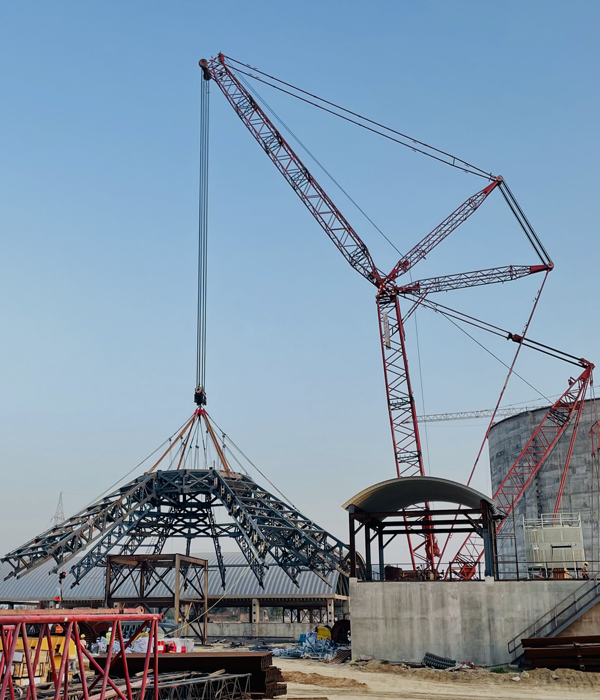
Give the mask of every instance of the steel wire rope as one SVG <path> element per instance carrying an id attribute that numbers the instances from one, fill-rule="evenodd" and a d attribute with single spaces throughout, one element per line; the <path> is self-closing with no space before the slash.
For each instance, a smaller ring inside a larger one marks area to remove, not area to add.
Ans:
<path id="1" fill-rule="evenodd" d="M 206 368 L 206 354 L 207 272 L 208 207 L 208 160 L 209 138 L 209 81 L 201 79 L 200 122 L 199 184 L 199 208 L 198 281 L 197 322 L 196 373 L 196 386 L 205 390 Z"/>
<path id="2" fill-rule="evenodd" d="M 524 404 L 528 404 L 538 399 L 533 399 L 531 400 L 527 400 L 505 404 L 502 408 L 507 408 L 516 407 L 520 406 Z M 540 408 L 545 408 L 544 404 L 539 406 L 534 406 L 529 410 L 536 410 Z M 561 396 L 560 394 L 549 395 L 549 399 L 553 399 L 557 398 Z M 590 388 L 595 390 L 599 385 L 595 385 Z"/>
<path id="3" fill-rule="evenodd" d="M 517 201 L 505 180 L 500 183 L 499 188 L 503 197 L 535 251 L 540 258 L 545 263 L 549 263 L 551 260 L 546 250 Z"/>
<path id="4" fill-rule="evenodd" d="M 272 115 L 316 164 L 323 172 L 339 189 L 355 207 L 365 218 L 395 250 L 400 256 L 404 255 L 368 215 L 352 197 L 323 165 L 269 105 L 251 85 L 242 78 L 238 78 L 244 85 L 255 97 Z"/>
<path id="5" fill-rule="evenodd" d="M 493 175 L 451 154 L 436 148 L 396 130 L 361 115 L 292 85 L 248 65 L 240 62 L 230 57 L 225 57 L 234 62 L 291 88 L 346 113 L 354 116 L 364 121 L 409 140 L 412 144 L 406 143 L 342 115 L 271 83 L 238 68 L 231 68 L 238 73 L 242 73 L 247 76 L 315 107 L 395 142 L 409 149 L 467 173 L 490 180 L 494 179 Z M 413 144 L 417 144 L 449 158 L 452 162 L 417 148 Z"/>
<path id="6" fill-rule="evenodd" d="M 110 487 L 105 490 L 92 501 L 87 504 L 82 510 L 94 504 L 108 493 L 110 493 L 117 486 L 128 476 L 136 470 L 155 454 L 178 434 L 188 421 L 188 419 L 176 430 L 154 450 L 128 472 L 126 473 Z"/>
<path id="7" fill-rule="evenodd" d="M 239 78 L 244 85 L 263 105 L 285 129 L 309 156 L 321 169 L 359 211 L 373 226 L 402 258 L 403 254 L 340 184 L 285 123 L 268 104 L 243 78 Z M 425 407 L 425 403 L 422 376 L 420 346 L 419 342 L 417 318 L 414 319 L 418 361 L 420 377 L 421 399 Z M 425 425 L 424 430 L 428 464 L 430 474 L 431 472 L 427 426 Z M 412 269 L 409 269 L 409 279 L 413 282 Z"/>
<path id="8" fill-rule="evenodd" d="M 228 441 L 253 468 L 276 490 L 282 497 L 286 501 L 295 509 L 299 512 L 300 511 L 287 496 L 276 487 L 270 480 L 245 454 L 228 435 L 227 437 Z M 216 422 L 211 415 L 211 420 L 219 431 L 223 432 Z"/>
<path id="9" fill-rule="evenodd" d="M 249 84 L 245 79 L 239 78 L 246 88 L 253 94 L 284 128 L 326 175 L 340 190 L 357 209 L 392 247 L 402 258 L 403 254 L 340 184 L 285 123 L 259 94 Z M 425 403 L 422 376 L 420 346 L 419 341 L 416 315 L 414 320 L 415 328 L 418 362 L 420 375 L 421 401 L 425 407 Z M 429 447 L 427 429 L 426 424 L 424 430 L 428 464 L 431 474 Z M 409 275 L 411 282 L 413 281 L 412 270 L 410 268 Z"/>
<path id="10" fill-rule="evenodd" d="M 448 315 L 443 312 L 439 311 L 439 313 L 463 333 L 466 335 L 501 364 L 508 369 L 511 368 L 507 364 L 481 343 L 453 320 Z M 546 401 L 551 403 L 549 398 L 547 397 L 535 387 L 526 380 L 519 374 L 513 370 L 513 374 L 535 391 Z"/>
<path id="11" fill-rule="evenodd" d="M 248 471 L 247 470 L 240 461 L 235 455 L 232 450 L 228 448 L 228 456 L 237 463 L 242 471 L 246 476 L 250 476 Z"/>
<path id="12" fill-rule="evenodd" d="M 190 460 L 192 461 L 191 468 L 194 468 L 195 453 L 194 448 L 197 441 L 197 437 L 199 430 L 200 422 L 198 419 L 190 430 L 188 439 L 187 440 L 187 446 L 184 448 L 185 452 L 182 457 L 181 464 L 178 465 L 178 469 L 186 468 Z"/>

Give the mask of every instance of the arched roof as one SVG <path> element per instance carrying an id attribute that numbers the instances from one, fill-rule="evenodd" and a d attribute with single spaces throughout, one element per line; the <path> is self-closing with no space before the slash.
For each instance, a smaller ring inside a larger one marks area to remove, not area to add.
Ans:
<path id="1" fill-rule="evenodd" d="M 396 478 L 375 484 L 363 490 L 344 503 L 343 508 L 348 510 L 350 506 L 354 505 L 367 512 L 380 512 L 397 511 L 415 505 L 427 502 L 445 502 L 458 504 L 471 508 L 480 508 L 482 499 L 493 506 L 493 499 L 465 485 L 451 480 L 434 477 L 419 476 Z"/>

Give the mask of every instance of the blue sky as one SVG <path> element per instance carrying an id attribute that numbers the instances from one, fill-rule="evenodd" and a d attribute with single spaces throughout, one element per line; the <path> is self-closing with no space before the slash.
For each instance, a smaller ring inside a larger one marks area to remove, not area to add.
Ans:
<path id="1" fill-rule="evenodd" d="M 0 455 L 5 493 L 0 550 L 5 551 L 48 526 L 61 490 L 69 513 L 125 473 L 173 431 L 193 410 L 198 161 L 199 58 L 225 53 L 505 176 L 556 264 L 531 329 L 531 337 L 597 361 L 597 286 L 598 40 L 599 6 L 594 2 L 268 2 L 55 2 L 3 3 L 0 8 L 0 151 L 1 313 L 4 341 L 0 350 Z M 340 504 L 363 487 L 394 475 L 372 288 L 345 263 L 213 87 L 211 98 L 208 408 L 233 439 L 307 513 L 345 539 L 346 523 Z M 260 93 L 403 252 L 482 186 L 479 180 L 435 164 L 263 88 Z M 506 369 L 446 321 L 424 311 L 418 315 L 419 350 L 412 321 L 407 336 L 419 411 L 436 412 L 492 407 L 504 379 Z M 416 278 L 505 264 L 537 262 L 497 195 L 414 272 Z M 535 277 L 512 285 L 460 292 L 439 299 L 519 332 L 540 280 Z M 433 424 L 427 429 L 428 467 L 433 474 L 461 480 L 468 473 L 486 424 L 480 422 Z M 574 368 L 524 353 L 518 371 L 546 397 L 562 392 Z M 397 256 L 326 178 L 314 172 L 369 245 L 380 267 L 391 268 Z M 535 401 L 538 393 L 514 379 L 506 402 Z M 487 348 L 509 362 L 515 347 L 478 335 Z M 475 485 L 489 490 L 484 464 Z"/>

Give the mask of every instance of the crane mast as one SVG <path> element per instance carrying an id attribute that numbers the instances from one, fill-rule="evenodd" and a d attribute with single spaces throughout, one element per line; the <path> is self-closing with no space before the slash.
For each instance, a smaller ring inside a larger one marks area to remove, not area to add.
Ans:
<path id="1" fill-rule="evenodd" d="M 205 81 L 213 80 L 246 127 L 349 264 L 377 288 L 376 298 L 387 400 L 397 477 L 425 475 L 414 395 L 411 384 L 405 341 L 405 331 L 399 296 L 419 295 L 422 300 L 427 294 L 486 284 L 506 282 L 539 272 L 552 270 L 553 265 L 524 216 L 518 220 L 540 258 L 540 265 L 519 265 L 463 273 L 412 282 L 406 285 L 398 285 L 398 278 L 407 273 L 474 213 L 495 188 L 499 188 L 510 206 L 514 200 L 502 177 L 489 176 L 490 184 L 470 197 L 399 260 L 389 274 L 382 273 L 376 266 L 366 245 L 258 104 L 222 53 L 213 58 L 199 61 Z M 433 535 L 425 535 L 424 540 L 415 548 L 409 543 L 413 565 L 418 558 L 436 568 L 435 558 L 439 553 Z"/>

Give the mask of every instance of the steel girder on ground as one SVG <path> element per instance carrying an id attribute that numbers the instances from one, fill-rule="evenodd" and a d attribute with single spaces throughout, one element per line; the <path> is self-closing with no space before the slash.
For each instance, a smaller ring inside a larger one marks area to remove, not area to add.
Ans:
<path id="1" fill-rule="evenodd" d="M 21 576 L 50 560 L 56 561 L 55 572 L 77 555 L 85 554 L 70 568 L 77 585 L 95 566 L 105 566 L 108 554 L 133 554 L 142 547 L 159 554 L 168 538 L 177 537 L 186 539 L 188 552 L 191 541 L 199 536 L 211 538 L 214 545 L 222 583 L 225 588 L 225 570 L 219 539 L 226 537 L 235 539 L 262 587 L 267 566 L 266 559 L 269 554 L 296 584 L 299 571 L 309 569 L 324 578 L 335 570 L 343 572 L 348 551 L 342 543 L 289 505 L 259 486 L 248 476 L 208 470 L 169 470 L 143 475 L 6 555 L 2 560 L 12 566 L 11 576 Z M 225 524 L 216 522 L 214 512 L 217 507 L 225 507 L 233 522 Z"/>

